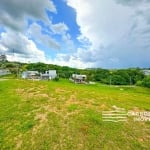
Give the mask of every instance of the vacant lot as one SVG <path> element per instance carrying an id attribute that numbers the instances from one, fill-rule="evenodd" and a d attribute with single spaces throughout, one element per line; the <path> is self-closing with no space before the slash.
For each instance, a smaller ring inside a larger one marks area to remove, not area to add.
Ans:
<path id="1" fill-rule="evenodd" d="M 7 149 L 8 150 L 62 150 L 107 150 L 150 150 L 150 121 L 134 121 L 133 117 L 127 117 L 127 122 L 105 122 L 102 117 L 102 111 L 113 110 L 117 107 L 123 108 L 127 111 L 141 112 L 150 111 L 150 89 L 138 87 L 121 87 L 107 86 L 98 84 L 94 85 L 82 85 L 69 83 L 69 81 L 61 80 L 59 82 L 49 81 L 51 82 L 41 81 L 6 80 L 0 81 L 0 149 L 3 150 Z"/>

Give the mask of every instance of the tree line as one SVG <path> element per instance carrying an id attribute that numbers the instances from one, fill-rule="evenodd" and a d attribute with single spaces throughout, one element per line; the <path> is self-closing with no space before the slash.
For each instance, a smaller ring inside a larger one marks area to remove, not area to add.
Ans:
<path id="1" fill-rule="evenodd" d="M 81 69 L 73 68 L 66 66 L 61 66 L 50 64 L 45 64 L 40 62 L 36 63 L 32 63 L 26 64 L 28 63 L 10 62 L 1 62 L 0 64 L 0 68 L 6 68 L 10 70 L 13 74 L 17 74 L 27 70 L 38 71 L 41 73 L 43 73 L 48 70 L 56 70 L 59 77 L 62 78 L 69 78 L 73 75 L 71 74 L 83 74 L 87 75 L 87 81 L 93 81 L 102 83 L 106 84 L 117 85 L 134 85 L 136 84 L 142 86 L 150 87 L 150 76 L 145 76 L 141 68 L 137 68 L 121 69 L 111 69 L 113 70 L 107 69 L 97 68 Z"/>

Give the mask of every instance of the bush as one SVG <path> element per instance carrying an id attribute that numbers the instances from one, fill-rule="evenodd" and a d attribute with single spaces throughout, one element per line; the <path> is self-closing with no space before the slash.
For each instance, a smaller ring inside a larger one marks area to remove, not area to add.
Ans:
<path id="1" fill-rule="evenodd" d="M 143 86 L 150 88 L 150 76 L 145 77 L 143 80 L 143 84 L 142 82 Z"/>
<path id="2" fill-rule="evenodd" d="M 137 81 L 136 84 L 138 86 L 143 86 L 143 81 Z"/>
<path id="3" fill-rule="evenodd" d="M 111 83 L 114 85 L 124 85 L 128 84 L 126 81 L 126 80 L 123 76 L 119 75 L 113 75 L 111 78 Z"/>
<path id="4" fill-rule="evenodd" d="M 59 77 L 56 77 L 52 80 L 55 81 L 59 81 Z"/>

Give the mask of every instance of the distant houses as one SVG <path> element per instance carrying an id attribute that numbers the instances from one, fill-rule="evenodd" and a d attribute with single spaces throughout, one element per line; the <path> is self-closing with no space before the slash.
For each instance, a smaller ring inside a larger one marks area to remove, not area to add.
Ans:
<path id="1" fill-rule="evenodd" d="M 22 77 L 24 79 L 40 79 L 40 75 L 38 71 L 26 71 L 22 72 L 21 78 Z"/>
<path id="2" fill-rule="evenodd" d="M 11 74 L 11 72 L 7 69 L 0 69 L 0 76 Z"/>
<path id="3" fill-rule="evenodd" d="M 56 70 L 49 70 L 47 71 L 43 74 L 41 74 L 41 79 L 44 80 L 51 80 L 56 78 L 57 76 Z"/>
<path id="4" fill-rule="evenodd" d="M 76 83 L 86 83 L 87 76 L 86 75 L 72 74 L 72 78 L 71 76 L 70 80 Z"/>
<path id="5" fill-rule="evenodd" d="M 57 76 L 56 70 L 50 70 L 46 71 L 44 74 L 37 72 L 39 71 L 26 71 L 22 72 L 21 78 L 22 77 L 24 79 L 31 79 L 46 80 L 51 80 L 56 78 Z"/>
<path id="6" fill-rule="evenodd" d="M 150 75 L 150 70 L 146 69 L 144 70 L 142 70 L 145 76 L 146 74 L 146 76 Z"/>
<path id="7" fill-rule="evenodd" d="M 0 62 L 4 62 L 8 60 L 7 59 L 6 55 L 0 55 Z"/>

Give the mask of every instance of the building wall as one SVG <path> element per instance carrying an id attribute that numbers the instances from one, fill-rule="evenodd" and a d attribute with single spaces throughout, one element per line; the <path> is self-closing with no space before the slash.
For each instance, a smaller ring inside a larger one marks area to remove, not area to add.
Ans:
<path id="1" fill-rule="evenodd" d="M 9 70 L 7 69 L 1 69 L 0 72 L 0 76 L 4 75 L 11 74 Z"/>
<path id="2" fill-rule="evenodd" d="M 47 73 L 49 75 L 49 79 L 53 79 L 57 77 L 57 75 L 56 70 L 48 70 Z"/>
<path id="3" fill-rule="evenodd" d="M 40 74 L 39 76 L 37 71 L 26 71 L 22 72 L 22 78 L 25 79 L 29 79 L 36 78 L 44 80 L 48 80 L 51 79 L 49 80 L 56 78 L 57 76 L 56 70 L 48 70 L 50 71 L 46 71 L 45 74 Z"/>
<path id="4" fill-rule="evenodd" d="M 26 71 L 22 72 L 21 78 L 22 77 L 24 79 L 30 79 L 34 78 L 39 78 L 41 76 L 38 77 L 38 71 Z"/>
<path id="5" fill-rule="evenodd" d="M 6 61 L 7 60 L 6 55 L 0 55 L 0 61 Z"/>
<path id="6" fill-rule="evenodd" d="M 150 75 L 150 70 L 143 70 L 143 73 L 146 75 Z"/>

